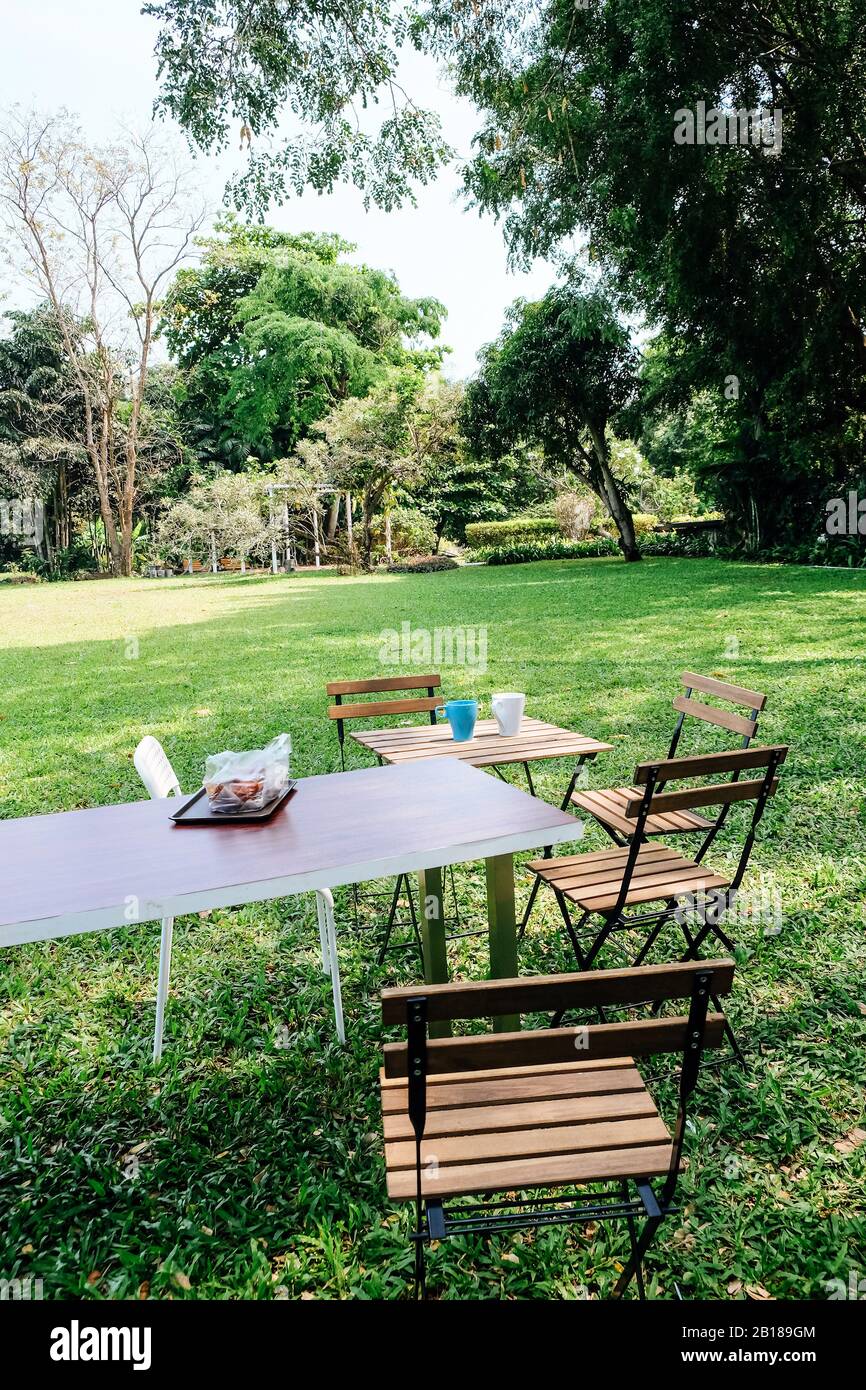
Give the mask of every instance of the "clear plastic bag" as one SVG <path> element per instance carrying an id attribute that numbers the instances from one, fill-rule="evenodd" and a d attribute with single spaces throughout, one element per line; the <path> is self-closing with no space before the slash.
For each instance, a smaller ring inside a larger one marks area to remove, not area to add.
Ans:
<path id="1" fill-rule="evenodd" d="M 284 791 L 289 781 L 291 744 L 290 735 L 282 732 L 264 748 L 240 753 L 227 751 L 206 758 L 204 784 L 212 812 L 228 815 L 262 810 Z"/>

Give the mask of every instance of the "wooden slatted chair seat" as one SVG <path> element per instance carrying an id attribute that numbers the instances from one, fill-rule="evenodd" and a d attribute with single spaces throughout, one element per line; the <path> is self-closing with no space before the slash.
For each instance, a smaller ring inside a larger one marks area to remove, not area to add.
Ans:
<path id="1" fill-rule="evenodd" d="M 640 787 L 622 787 L 614 789 L 586 792 L 572 792 L 570 802 L 586 812 L 602 825 L 611 828 L 624 837 L 630 837 L 634 832 L 634 821 L 625 815 L 626 804 L 640 794 Z M 706 832 L 712 828 L 713 822 L 691 810 L 648 816 L 644 829 L 645 836 L 656 836 L 664 834 Z"/>
<path id="2" fill-rule="evenodd" d="M 527 867 L 563 896 L 586 912 L 611 912 L 617 905 L 624 876 L 628 867 L 630 848 L 531 861 Z M 672 898 L 682 894 L 696 894 L 729 887 L 731 880 L 663 845 L 640 845 L 622 907 Z"/>
<path id="3" fill-rule="evenodd" d="M 421 1150 L 424 1196 L 430 1198 L 663 1175 L 669 1171 L 672 1139 L 631 1057 L 601 1061 L 509 1068 L 429 1077 L 427 1092 L 427 1120 Z M 416 1200 L 416 1157 L 406 1081 L 388 1078 L 380 1074 L 388 1196 L 394 1200 Z"/>
<path id="4" fill-rule="evenodd" d="M 632 1250 L 612 1293 L 619 1298 L 636 1275 L 640 1297 L 645 1296 L 641 1261 L 658 1227 L 669 1213 L 683 1159 L 687 1105 L 694 1088 L 704 1047 L 718 1046 L 723 1036 L 724 1014 L 707 1012 L 710 999 L 731 991 L 734 961 L 721 959 L 709 962 L 678 962 L 643 968 L 394 988 L 382 992 L 382 1025 L 402 1027 L 404 1040 L 385 1044 L 380 1079 L 388 1197 L 415 1205 L 415 1292 L 425 1289 L 424 1245 L 464 1233 L 508 1231 L 579 1222 L 625 1220 Z M 658 1005 L 688 999 L 688 1013 L 574 1027 L 547 1027 L 430 1037 L 430 1026 L 445 1021 L 516 1018 L 573 1009 Z M 669 1132 L 634 1060 L 668 1052 L 682 1055 L 676 1123 Z"/>

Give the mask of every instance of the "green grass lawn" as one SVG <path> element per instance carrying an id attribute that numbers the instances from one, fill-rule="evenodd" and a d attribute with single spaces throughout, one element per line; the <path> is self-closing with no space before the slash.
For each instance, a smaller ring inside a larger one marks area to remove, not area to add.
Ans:
<path id="1" fill-rule="evenodd" d="M 696 1098 L 681 1216 L 666 1223 L 648 1262 L 652 1296 L 720 1297 L 826 1298 L 825 1280 L 866 1274 L 863 1107 L 866 694 L 863 677 L 866 576 L 854 573 L 670 559 L 626 566 L 615 560 L 465 570 L 415 577 L 229 577 L 0 588 L 0 814 L 13 816 L 141 798 L 131 752 L 146 731 L 162 740 L 186 788 L 198 785 L 207 752 L 259 744 L 287 728 L 298 775 L 338 768 L 336 732 L 325 716 L 325 680 L 379 674 L 382 629 L 486 626 L 487 673 L 443 666 L 445 694 L 485 696 L 498 688 L 526 690 L 529 712 L 613 743 L 591 772 L 593 785 L 622 783 L 640 757 L 664 753 L 674 718 L 670 703 L 686 667 L 768 692 L 761 738 L 793 745 L 780 793 L 767 814 L 746 885 L 766 904 L 781 903 L 780 931 L 758 917 L 738 924 L 741 966 L 730 1011 L 753 1064 L 705 1072 Z M 346 893 L 337 896 L 349 1045 L 335 1044 L 328 984 L 320 972 L 312 897 L 178 921 L 164 1061 L 149 1066 L 159 929 L 156 924 L 0 952 L 0 1277 L 35 1276 L 49 1297 L 405 1297 L 412 1290 L 407 1212 L 391 1208 L 385 1196 L 376 1080 L 381 1038 L 377 1001 L 382 984 L 414 978 L 413 954 L 392 955 L 379 971 L 370 935 L 353 935 Z M 444 1298 L 606 1296 L 628 1243 L 624 1228 L 611 1226 L 451 1243 L 430 1255 L 430 1291 Z M 550 901 L 534 919 L 520 958 L 527 973 L 574 968 Z M 483 936 L 452 945 L 452 972 L 474 978 L 487 972 Z M 483 923 L 483 879 L 471 867 L 456 876 L 465 919 Z M 559 800 L 569 768 L 549 762 L 537 770 L 538 794 Z M 733 818 L 710 862 L 732 862 L 740 821 Z M 668 935 L 654 958 L 678 955 L 679 941 Z M 602 848 L 601 833 L 588 828 L 584 847 Z M 659 1095 L 669 1103 L 674 1092 L 666 1072 Z"/>

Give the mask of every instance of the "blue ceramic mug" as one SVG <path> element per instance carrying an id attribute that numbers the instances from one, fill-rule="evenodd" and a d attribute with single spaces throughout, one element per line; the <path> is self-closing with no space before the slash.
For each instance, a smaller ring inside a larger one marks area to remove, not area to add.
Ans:
<path id="1" fill-rule="evenodd" d="M 478 701 L 471 699 L 447 701 L 444 706 L 444 715 L 449 721 L 454 741 L 460 742 L 470 740 L 473 735 L 478 712 Z M 441 709 L 436 711 L 441 719 L 442 715 Z"/>

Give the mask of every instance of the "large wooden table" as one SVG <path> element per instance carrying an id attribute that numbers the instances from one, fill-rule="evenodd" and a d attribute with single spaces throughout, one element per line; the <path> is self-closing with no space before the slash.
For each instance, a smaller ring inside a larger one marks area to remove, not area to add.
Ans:
<path id="1" fill-rule="evenodd" d="M 419 766 L 379 767 L 302 779 L 290 800 L 267 822 L 243 826 L 175 826 L 168 818 L 177 801 L 154 800 L 0 821 L 0 947 L 239 905 L 406 873 L 419 874 L 426 979 L 436 983 L 447 980 L 441 867 L 485 859 L 487 868 L 491 976 L 504 978 L 518 973 L 512 854 L 574 838 L 574 818 L 453 758 L 434 758 Z M 501 1020 L 500 1027 L 514 1027 L 514 1020 Z"/>
<path id="2" fill-rule="evenodd" d="M 449 725 L 418 725 L 352 732 L 352 738 L 375 754 L 380 762 L 393 765 L 422 762 L 444 756 L 478 768 L 489 767 L 496 769 L 511 764 L 522 764 L 525 770 L 530 790 L 534 794 L 529 766 L 531 762 L 556 758 L 577 758 L 577 763 L 561 806 L 567 805 L 583 764 L 601 752 L 612 751 L 612 745 L 556 726 L 541 720 L 524 716 L 519 733 L 510 737 L 500 735 L 496 721 L 491 719 L 477 721 L 472 739 L 462 742 L 455 742 Z"/>

